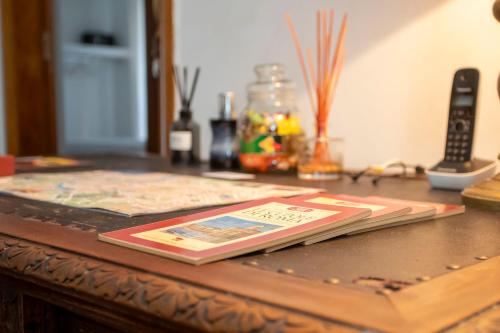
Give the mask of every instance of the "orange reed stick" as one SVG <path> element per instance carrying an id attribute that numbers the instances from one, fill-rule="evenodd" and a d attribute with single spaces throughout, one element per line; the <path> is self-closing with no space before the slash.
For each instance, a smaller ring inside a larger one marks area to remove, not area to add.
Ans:
<path id="1" fill-rule="evenodd" d="M 293 21 L 289 15 L 285 14 L 289 29 L 291 33 L 299 60 L 311 107 L 313 113 L 316 117 L 318 128 L 323 134 L 326 129 L 326 124 L 339 78 L 343 65 L 345 54 L 344 45 L 347 26 L 347 15 L 344 15 L 341 24 L 336 43 L 333 42 L 334 19 L 334 11 L 316 10 L 316 67 L 313 60 L 313 52 L 311 48 L 307 48 L 306 57 L 307 62 L 305 61 L 300 42 Z M 312 97 L 316 91 L 316 100 Z"/>
<path id="2" fill-rule="evenodd" d="M 344 45 L 345 37 L 347 26 L 347 14 L 345 14 L 342 21 L 341 26 L 337 40 L 335 51 L 332 60 L 332 64 L 330 68 L 329 78 L 330 78 L 328 83 L 327 92 L 328 96 L 334 95 L 332 89 L 335 89 L 335 76 L 338 76 L 339 72 L 338 68 L 339 58 L 339 54 L 342 49 L 343 51 Z M 331 97 L 326 97 L 326 104 L 324 107 L 329 111 L 330 109 Z"/>
<path id="3" fill-rule="evenodd" d="M 314 113 L 314 102 L 312 94 L 312 87 L 309 80 L 302 52 L 302 47 L 301 49 L 300 41 L 297 34 L 292 20 L 289 14 L 285 14 L 286 19 L 288 24 L 288 27 L 292 35 L 296 50 L 300 63 L 304 80 L 308 94 L 309 99 L 312 112 Z"/>
<path id="4" fill-rule="evenodd" d="M 326 50 L 327 50 L 325 58 L 326 58 L 325 77 L 325 81 L 329 81 L 330 65 L 327 59 L 330 59 L 330 55 L 332 46 L 332 41 L 334 22 L 334 11 L 330 9 L 328 24 L 329 24 L 327 38 L 326 46 Z"/>
<path id="5" fill-rule="evenodd" d="M 318 82 L 317 89 L 318 89 L 322 82 L 321 77 L 321 70 L 320 66 L 321 62 L 321 30 L 320 25 L 321 17 L 320 12 L 321 11 L 317 10 L 316 15 L 316 34 L 317 54 L 317 78 Z M 319 92 L 318 94 L 318 106 L 319 104 Z"/>
<path id="6" fill-rule="evenodd" d="M 312 49 L 308 47 L 306 56 L 307 58 L 307 64 L 309 68 L 309 70 L 314 87 L 317 87 L 317 79 L 315 76 L 315 71 L 313 59 Z M 318 107 L 318 106 L 316 104 L 316 109 L 313 109 L 313 115 L 314 113 L 317 117 Z M 316 91 L 316 97 L 318 96 L 317 93 L 317 88 Z"/>
<path id="7" fill-rule="evenodd" d="M 338 61 L 336 65 L 333 73 L 331 85 L 330 85 L 326 101 L 326 107 L 331 111 L 331 107 L 336 90 L 337 84 L 339 79 L 340 73 L 342 70 L 344 62 L 344 58 L 345 52 L 344 47 L 342 44 L 339 53 Z"/>
<path id="8" fill-rule="evenodd" d="M 332 66 L 330 69 L 330 77 L 334 76 L 333 75 L 333 71 L 338 60 L 338 54 L 340 49 L 343 44 L 345 39 L 345 35 L 347 27 L 347 15 L 346 13 L 343 17 L 340 29 L 334 54 L 333 55 L 332 62 Z"/>
<path id="9" fill-rule="evenodd" d="M 318 85 L 317 79 L 315 75 L 315 69 L 313 59 L 312 49 L 311 48 L 307 48 L 306 53 L 306 58 L 309 71 L 311 76 L 311 80 L 314 87 L 317 87 Z"/>
<path id="10" fill-rule="evenodd" d="M 324 11 L 323 19 L 324 39 L 324 57 L 323 62 L 324 64 L 322 69 L 323 75 L 323 83 L 321 88 L 322 92 L 322 104 L 321 106 L 323 117 L 327 117 L 328 112 L 326 108 L 327 108 L 327 102 L 328 92 L 330 84 L 330 66 L 329 62 L 332 42 L 333 29 L 334 17 L 334 13 L 331 9 L 327 20 L 326 11 Z"/>
<path id="11" fill-rule="evenodd" d="M 322 49 L 322 66 L 321 70 L 323 74 L 323 85 L 326 81 L 326 76 L 327 66 L 328 58 L 327 60 L 328 44 L 327 19 L 326 10 L 322 10 L 322 44 L 323 42 Z"/>

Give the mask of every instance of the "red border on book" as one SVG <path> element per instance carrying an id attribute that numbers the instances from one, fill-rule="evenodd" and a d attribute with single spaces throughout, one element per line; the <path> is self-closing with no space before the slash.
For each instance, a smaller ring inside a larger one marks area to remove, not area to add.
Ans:
<path id="1" fill-rule="evenodd" d="M 453 214 L 458 214 L 463 212 L 466 206 L 462 205 L 450 204 L 430 202 L 428 201 L 419 201 L 402 199 L 392 198 L 386 197 L 371 196 L 368 198 L 377 200 L 380 199 L 382 203 L 385 200 L 392 202 L 409 203 L 407 204 L 412 205 L 413 213 L 417 213 L 426 210 L 426 208 L 421 206 L 428 206 L 428 208 L 434 208 L 436 211 L 432 218 L 438 218 L 442 214 L 447 214 L 451 212 Z"/>
<path id="2" fill-rule="evenodd" d="M 396 211 L 403 210 L 411 206 L 408 205 L 392 203 L 385 202 L 374 198 L 370 198 L 358 197 L 349 195 L 341 194 L 316 193 L 312 194 L 304 195 L 294 197 L 289 200 L 298 203 L 307 203 L 309 204 L 308 200 L 314 199 L 320 197 L 325 197 L 343 201 L 383 206 L 386 208 L 376 211 L 372 211 L 372 214 L 368 218 L 378 217 L 384 215 L 392 213 Z M 343 207 L 332 204 L 325 204 L 315 203 L 322 206 L 339 207 Z"/>
<path id="3" fill-rule="evenodd" d="M 166 220 L 144 225 L 108 232 L 101 234 L 106 237 L 138 245 L 194 258 L 198 259 L 234 251 L 245 248 L 251 247 L 295 234 L 300 234 L 305 231 L 313 230 L 321 226 L 343 220 L 369 210 L 367 209 L 334 206 L 330 207 L 323 205 L 311 203 L 302 203 L 292 202 L 288 199 L 274 198 L 269 198 L 216 209 L 194 214 L 182 216 Z M 283 230 L 221 246 L 206 250 L 194 251 L 157 242 L 143 239 L 132 236 L 133 234 L 176 225 L 209 217 L 223 214 L 265 204 L 271 202 L 275 202 L 325 210 L 338 211 L 338 214 L 284 230 Z"/>

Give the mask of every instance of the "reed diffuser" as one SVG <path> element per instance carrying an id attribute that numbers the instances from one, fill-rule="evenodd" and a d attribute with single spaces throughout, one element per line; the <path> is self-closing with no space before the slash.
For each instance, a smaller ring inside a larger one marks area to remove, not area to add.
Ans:
<path id="1" fill-rule="evenodd" d="M 343 16 L 336 42 L 335 44 L 333 39 L 334 27 L 334 11 L 318 10 L 316 14 L 316 56 L 314 60 L 312 48 L 307 48 L 305 56 L 293 22 L 290 16 L 286 14 L 286 19 L 295 47 L 301 68 L 311 110 L 316 122 L 315 137 L 307 142 L 299 160 L 298 171 L 299 177 L 305 179 L 338 179 L 342 171 L 342 157 L 343 153 L 342 140 L 329 137 L 328 128 L 328 122 L 337 85 L 344 60 L 344 44 L 347 25 L 347 15 Z"/>
<path id="2" fill-rule="evenodd" d="M 197 164 L 200 159 L 200 127 L 192 118 L 192 103 L 201 68 L 196 68 L 193 82 L 190 89 L 188 89 L 188 67 L 183 67 L 183 78 L 181 82 L 178 68 L 175 66 L 172 71 L 181 103 L 181 109 L 179 113 L 179 118 L 172 125 L 170 133 L 170 153 L 171 163 L 177 165 L 184 165 Z"/>

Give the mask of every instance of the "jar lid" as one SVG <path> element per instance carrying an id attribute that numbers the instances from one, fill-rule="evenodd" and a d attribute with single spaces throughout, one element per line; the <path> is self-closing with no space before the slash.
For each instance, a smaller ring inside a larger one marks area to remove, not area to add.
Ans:
<path id="1" fill-rule="evenodd" d="M 272 63 L 268 64 L 258 64 L 254 69 L 257 76 L 257 81 L 248 85 L 247 90 L 249 99 L 295 99 L 295 84 L 288 79 L 284 78 L 284 65 L 277 63 Z"/>

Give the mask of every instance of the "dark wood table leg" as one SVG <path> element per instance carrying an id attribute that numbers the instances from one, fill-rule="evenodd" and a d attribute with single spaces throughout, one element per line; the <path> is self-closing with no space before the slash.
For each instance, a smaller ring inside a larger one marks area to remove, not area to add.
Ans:
<path id="1" fill-rule="evenodd" d="M 18 333 L 24 331 L 23 324 L 23 304 L 22 295 L 14 289 L 8 284 L 3 281 L 2 286 L 0 289 L 0 332 L 9 333 Z"/>

